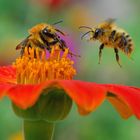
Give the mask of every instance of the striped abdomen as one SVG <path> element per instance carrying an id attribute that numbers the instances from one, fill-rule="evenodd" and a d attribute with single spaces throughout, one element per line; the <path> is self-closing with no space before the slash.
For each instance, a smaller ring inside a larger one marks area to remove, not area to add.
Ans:
<path id="1" fill-rule="evenodd" d="M 111 44 L 115 46 L 114 47 L 119 49 L 124 52 L 127 56 L 130 56 L 134 48 L 133 42 L 132 39 L 129 34 L 125 32 L 121 32 L 116 30 L 113 30 L 110 35 L 109 38 L 109 40 L 113 43 Z"/>
<path id="2" fill-rule="evenodd" d="M 118 47 L 119 48 L 127 55 L 130 56 L 134 48 L 133 41 L 132 43 L 132 39 L 128 34 L 124 33 L 121 33 L 119 36 L 120 40 L 119 38 Z"/>

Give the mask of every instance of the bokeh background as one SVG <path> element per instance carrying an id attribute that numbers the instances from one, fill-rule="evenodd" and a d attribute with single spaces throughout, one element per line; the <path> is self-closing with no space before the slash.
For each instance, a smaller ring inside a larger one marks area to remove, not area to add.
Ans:
<path id="1" fill-rule="evenodd" d="M 28 29 L 38 23 L 46 22 L 52 24 L 60 20 L 64 22 L 56 26 L 59 28 L 69 34 L 64 38 L 69 43 L 69 47 L 74 50 L 74 52 L 81 55 L 81 58 L 76 58 L 76 62 L 75 66 L 77 67 L 78 73 L 75 79 L 79 79 L 87 81 L 102 83 L 114 83 L 138 86 L 140 87 L 140 15 L 139 17 L 140 9 L 140 0 L 12 0 L 0 0 L 0 65 L 10 65 L 19 55 L 19 51 L 15 51 L 15 46 L 28 35 Z M 140 122 L 134 117 L 132 117 L 127 120 L 123 120 L 108 102 L 104 102 L 102 106 L 98 108 L 95 112 L 90 114 L 89 116 L 83 117 L 78 115 L 75 104 L 67 119 L 62 122 L 57 124 L 55 134 L 55 140 L 113 140 L 140 140 Z M 82 41 L 80 39 L 81 31 L 77 28 L 81 25 L 86 25 L 93 27 L 107 18 L 117 18 L 116 23 L 131 35 L 135 44 L 135 50 L 132 55 L 133 61 L 129 59 L 122 53 L 120 53 L 121 62 L 123 66 L 122 68 L 119 67 L 115 60 L 113 49 L 104 49 L 103 54 L 102 63 L 98 65 L 98 49 L 99 43 Z M 22 129 L 22 121 L 17 117 L 16 117 L 11 108 L 11 104 L 9 100 L 5 98 L 3 101 L 0 101 L 0 140 L 19 140 L 19 134 Z M 17 135 L 17 139 L 12 138 Z"/>

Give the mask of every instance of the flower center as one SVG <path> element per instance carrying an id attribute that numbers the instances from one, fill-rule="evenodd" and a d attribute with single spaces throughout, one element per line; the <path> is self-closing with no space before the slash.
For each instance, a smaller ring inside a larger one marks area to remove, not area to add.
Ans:
<path id="1" fill-rule="evenodd" d="M 76 71 L 73 66 L 74 62 L 72 61 L 67 57 L 69 50 L 67 49 L 66 48 L 62 55 L 61 53 L 60 55 L 61 51 L 57 45 L 55 46 L 53 46 L 49 55 L 47 57 L 46 52 L 47 51 L 41 50 L 38 48 L 29 48 L 25 47 L 24 53 L 22 57 L 17 58 L 14 64 L 13 64 L 16 69 L 16 71 L 17 83 L 22 84 L 35 84 L 48 80 L 52 80 L 56 79 L 60 80 L 65 79 L 69 80 L 73 78 L 73 77 L 76 73 Z"/>

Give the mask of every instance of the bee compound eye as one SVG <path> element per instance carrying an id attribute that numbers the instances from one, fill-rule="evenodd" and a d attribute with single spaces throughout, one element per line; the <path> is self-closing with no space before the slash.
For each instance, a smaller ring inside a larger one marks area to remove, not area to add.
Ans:
<path id="1" fill-rule="evenodd" d="M 99 29 L 97 29 L 96 28 L 95 33 L 98 33 L 99 31 Z"/>
<path id="2" fill-rule="evenodd" d="M 95 30 L 94 37 L 95 38 L 96 38 L 100 36 L 101 34 L 102 36 L 102 30 L 98 28 Z"/>
<path id="3" fill-rule="evenodd" d="M 42 33 L 46 35 L 48 32 L 49 31 L 45 28 L 42 32 L 44 32 Z"/>
<path id="4" fill-rule="evenodd" d="M 103 34 L 103 30 L 101 29 L 96 29 L 95 32 L 96 35 L 99 36 Z"/>
<path id="5" fill-rule="evenodd" d="M 102 33 L 102 29 L 96 29 L 96 31 L 95 32 L 99 34 Z"/>

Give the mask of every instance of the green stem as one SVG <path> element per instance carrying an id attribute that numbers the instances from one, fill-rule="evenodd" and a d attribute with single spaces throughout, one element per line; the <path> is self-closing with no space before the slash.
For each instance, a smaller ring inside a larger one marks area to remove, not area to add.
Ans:
<path id="1" fill-rule="evenodd" d="M 25 140 L 52 140 L 53 138 L 54 127 L 54 123 L 50 123 L 42 120 L 40 121 L 36 121 L 24 120 L 24 134 Z"/>

